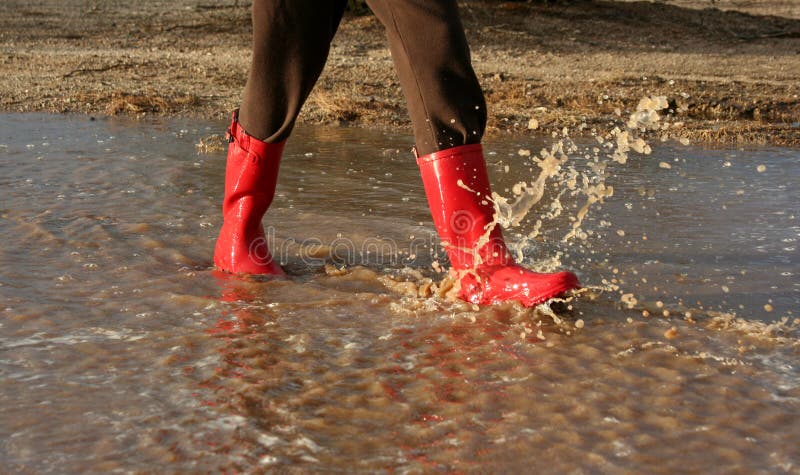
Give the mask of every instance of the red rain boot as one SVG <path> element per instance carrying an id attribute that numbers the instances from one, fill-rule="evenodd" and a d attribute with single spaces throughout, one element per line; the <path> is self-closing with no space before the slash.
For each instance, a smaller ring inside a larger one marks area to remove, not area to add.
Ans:
<path id="1" fill-rule="evenodd" d="M 214 262 L 219 269 L 234 273 L 285 275 L 284 271 L 273 258 L 269 250 L 261 220 L 272 201 L 276 185 L 280 159 L 285 142 L 275 143 L 266 143 L 247 134 L 238 121 L 238 110 L 233 115 L 231 126 L 227 133 L 229 144 L 226 167 L 225 186 L 225 194 L 222 208 L 224 221 L 215 247 Z"/>
<path id="2" fill-rule="evenodd" d="M 460 298 L 476 304 L 490 304 L 514 299 L 525 306 L 533 306 L 580 286 L 577 277 L 569 272 L 546 274 L 536 273 L 515 264 L 504 242 L 500 227 L 493 222 L 494 207 L 491 201 L 491 192 L 481 145 L 474 144 L 455 147 L 417 158 L 426 194 L 437 231 L 450 259 L 452 267 L 460 277 Z"/>

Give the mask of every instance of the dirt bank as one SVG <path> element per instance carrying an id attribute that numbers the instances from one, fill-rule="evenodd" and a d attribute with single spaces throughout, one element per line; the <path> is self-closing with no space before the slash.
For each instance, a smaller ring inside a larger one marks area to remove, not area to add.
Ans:
<path id="1" fill-rule="evenodd" d="M 665 2 L 580 1 L 547 3 L 465 1 L 462 9 L 477 71 L 486 91 L 490 109 L 490 134 L 512 131 L 539 133 L 582 125 L 604 129 L 630 112 L 644 95 L 665 95 L 670 99 L 672 128 L 694 141 L 761 143 L 800 146 L 800 6 L 793 0 L 755 0 L 748 2 L 717 0 L 714 9 L 697 9 L 712 3 L 678 0 Z M 249 1 L 180 0 L 137 2 L 84 0 L 3 1 L 0 5 L 0 110 L 78 112 L 97 114 L 165 114 L 221 118 L 237 105 L 246 75 L 250 51 Z M 380 24 L 370 15 L 346 17 L 336 38 L 329 63 L 301 118 L 302 122 L 409 128 L 405 107 Z M 539 123 L 536 130 L 527 129 L 532 119 Z"/>

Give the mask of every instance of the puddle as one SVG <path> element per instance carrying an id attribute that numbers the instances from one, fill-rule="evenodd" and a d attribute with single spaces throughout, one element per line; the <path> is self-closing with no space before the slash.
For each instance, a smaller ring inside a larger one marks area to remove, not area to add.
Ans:
<path id="1" fill-rule="evenodd" d="M 276 198 L 265 222 L 292 277 L 287 280 L 232 280 L 211 271 L 211 256 L 219 222 L 225 152 L 197 154 L 199 140 L 224 129 L 224 124 L 177 120 L 141 122 L 64 116 L 0 114 L 0 300 L 0 459 L 10 472 L 243 471 L 272 470 L 402 472 L 562 472 L 799 471 L 800 409 L 798 354 L 800 155 L 793 149 L 710 149 L 654 143 L 652 155 L 631 155 L 625 164 L 608 163 L 605 180 L 615 194 L 590 210 L 580 227 L 584 236 L 563 240 L 586 196 L 560 196 L 565 211 L 542 226 L 542 241 L 521 239 L 531 231 L 537 213 L 507 233 L 531 267 L 542 267 L 553 255 L 591 288 L 557 315 L 508 305 L 480 308 L 416 295 L 416 281 L 441 278 L 433 263 L 442 261 L 407 136 L 344 128 L 299 128 L 288 145 Z M 537 172 L 520 150 L 550 148 L 553 139 L 495 138 L 485 145 L 496 192 L 505 196 Z M 597 145 L 589 139 L 577 143 L 569 165 L 579 172 L 592 168 L 581 152 Z M 348 267 L 345 272 L 325 272 L 325 264 Z M 328 246 L 327 258 L 313 250 L 315 243 Z"/>

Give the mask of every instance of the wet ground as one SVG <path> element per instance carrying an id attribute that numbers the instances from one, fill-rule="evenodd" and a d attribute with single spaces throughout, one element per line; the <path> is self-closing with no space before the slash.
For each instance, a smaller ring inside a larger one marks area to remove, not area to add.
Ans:
<path id="1" fill-rule="evenodd" d="M 434 297 L 419 297 L 420 287 L 444 277 L 433 268 L 441 260 L 407 136 L 344 128 L 299 128 L 286 150 L 276 199 L 266 219 L 276 252 L 292 275 L 288 280 L 236 280 L 212 271 L 210 258 L 220 218 L 224 152 L 198 154 L 196 144 L 225 125 L 178 120 L 143 122 L 44 115 L 0 115 L 0 408 L 0 468 L 11 473 L 340 471 L 401 472 L 800 473 L 800 370 L 798 363 L 800 156 L 796 149 L 703 149 L 671 143 L 652 144 L 652 155 L 631 155 L 625 164 L 584 159 L 596 143 L 578 143 L 564 167 L 591 182 L 601 168 L 615 195 L 590 208 L 577 237 L 563 242 L 587 196 L 549 185 L 542 206 L 558 201 L 565 210 L 546 222 L 540 237 L 528 240 L 537 212 L 508 232 L 529 266 L 547 268 L 558 255 L 558 265 L 574 270 L 589 290 L 552 312 L 507 305 L 479 308 Z M 550 147 L 557 139 L 497 138 L 485 145 L 496 192 L 505 195 L 537 172 L 526 153 Z"/>
<path id="2" fill-rule="evenodd" d="M 617 120 L 617 110 L 629 115 L 644 94 L 667 95 L 673 121 L 682 124 L 681 134 L 697 142 L 800 145 L 800 3 L 796 0 L 596 0 L 589 2 L 538 1 L 526 2 L 470 1 L 459 3 L 475 69 L 490 107 L 488 132 L 512 131 L 534 135 L 588 122 L 601 129 Z M 120 0 L 5 0 L 0 3 L 0 110 L 7 112 L 41 112 L 142 115 L 160 114 L 221 119 L 238 104 L 251 61 L 250 0 L 156 0 L 132 3 Z M 327 64 L 299 119 L 308 124 L 345 124 L 390 130 L 411 129 L 382 24 L 370 13 L 345 16 L 333 42 Z M 539 123 L 534 132 L 526 128 L 532 118 Z"/>

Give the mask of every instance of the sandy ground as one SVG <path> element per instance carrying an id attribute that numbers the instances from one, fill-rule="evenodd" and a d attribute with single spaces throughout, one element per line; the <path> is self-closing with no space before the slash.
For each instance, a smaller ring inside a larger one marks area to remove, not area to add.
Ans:
<path id="1" fill-rule="evenodd" d="M 667 95 L 671 108 L 666 112 L 674 133 L 698 141 L 800 146 L 800 3 L 796 0 L 715 0 L 687 0 L 658 1 L 487 2 L 462 1 L 462 13 L 471 43 L 475 67 L 485 89 L 490 109 L 489 133 L 548 133 L 566 126 L 607 129 L 620 122 L 645 95 Z M 89 0 L 4 0 L 0 5 L 0 110 L 70 112 L 94 114 L 160 114 L 215 118 L 226 116 L 238 103 L 248 67 L 250 48 L 249 2 L 242 0 L 183 0 L 132 2 Z M 404 103 L 380 23 L 370 14 L 346 16 L 335 39 L 328 66 L 302 114 L 300 122 L 410 129 Z"/>

